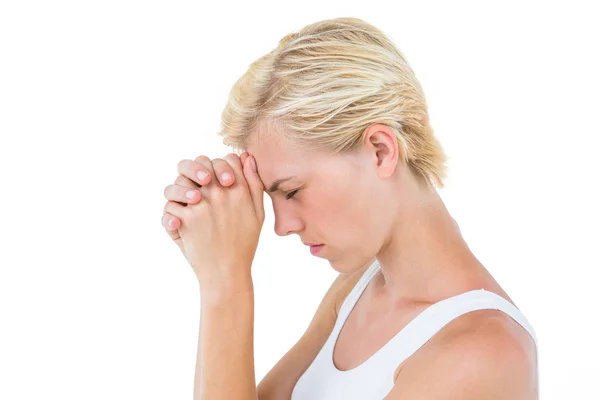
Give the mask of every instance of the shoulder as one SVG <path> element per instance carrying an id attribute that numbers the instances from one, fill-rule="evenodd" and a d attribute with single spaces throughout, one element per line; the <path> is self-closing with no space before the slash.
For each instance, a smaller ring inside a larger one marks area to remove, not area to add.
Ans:
<path id="1" fill-rule="evenodd" d="M 506 314 L 496 310 L 477 310 L 461 316 L 449 324 L 426 346 L 412 357 L 401 370 L 391 391 L 385 399 L 390 400 L 401 400 L 414 398 L 447 400 L 456 399 L 479 399 L 483 398 L 493 400 L 510 399 L 537 400 L 537 371 L 535 345 L 526 331 Z"/>

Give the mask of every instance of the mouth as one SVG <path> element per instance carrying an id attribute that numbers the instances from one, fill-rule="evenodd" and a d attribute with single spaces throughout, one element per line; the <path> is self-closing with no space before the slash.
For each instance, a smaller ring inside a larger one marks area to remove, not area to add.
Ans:
<path id="1" fill-rule="evenodd" d="M 321 250 L 324 246 L 324 244 L 319 244 L 321 245 L 312 245 L 310 246 L 310 250 L 311 254 L 315 255 L 319 252 L 321 251 Z"/>
<path id="2" fill-rule="evenodd" d="M 323 244 L 308 243 L 309 242 L 304 243 L 304 242 L 302 243 L 308 246 L 312 246 L 310 247 L 315 246 L 321 245 Z"/>

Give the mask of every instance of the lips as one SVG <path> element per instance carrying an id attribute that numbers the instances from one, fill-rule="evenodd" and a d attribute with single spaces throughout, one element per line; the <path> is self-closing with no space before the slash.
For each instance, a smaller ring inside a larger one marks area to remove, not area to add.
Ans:
<path id="1" fill-rule="evenodd" d="M 310 245 L 310 250 L 311 254 L 315 255 L 319 253 L 324 246 L 324 244 L 319 245 L 311 246 Z"/>

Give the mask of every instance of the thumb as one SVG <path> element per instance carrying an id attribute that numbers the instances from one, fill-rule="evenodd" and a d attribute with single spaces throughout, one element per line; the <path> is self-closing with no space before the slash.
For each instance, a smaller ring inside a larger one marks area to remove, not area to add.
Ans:
<path id="1" fill-rule="evenodd" d="M 247 156 L 244 163 L 243 168 L 243 172 L 248 185 L 249 190 L 254 204 L 256 213 L 262 218 L 264 218 L 264 210 L 263 197 L 264 187 L 262 182 L 259 177 L 257 172 L 253 169 L 252 162 L 256 162 L 255 161 L 253 156 Z"/>

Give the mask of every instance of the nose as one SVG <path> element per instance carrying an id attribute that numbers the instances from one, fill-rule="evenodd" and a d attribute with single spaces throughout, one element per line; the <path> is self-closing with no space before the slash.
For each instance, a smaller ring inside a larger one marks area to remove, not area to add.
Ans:
<path id="1" fill-rule="evenodd" d="M 292 212 L 273 205 L 275 223 L 274 228 L 275 233 L 279 236 L 285 236 L 301 231 L 302 227 L 302 223 L 299 218 L 292 214 Z"/>

